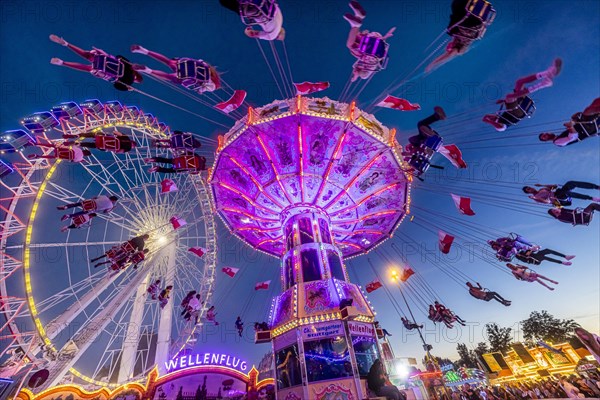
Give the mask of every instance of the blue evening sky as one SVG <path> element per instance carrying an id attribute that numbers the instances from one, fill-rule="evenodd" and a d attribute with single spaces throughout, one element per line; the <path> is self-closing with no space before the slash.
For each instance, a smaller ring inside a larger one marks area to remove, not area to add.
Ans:
<path id="1" fill-rule="evenodd" d="M 543 130 L 560 130 L 562 124 L 600 95 L 600 1 L 561 1 L 495 0 L 498 17 L 485 36 L 470 52 L 426 76 L 415 72 L 408 83 L 394 92 L 422 105 L 421 112 L 378 111 L 376 115 L 386 125 L 397 128 L 400 144 L 415 132 L 416 122 L 429 114 L 434 105 L 444 106 L 450 120 L 435 126 L 439 133 L 459 145 L 470 168 L 460 173 L 438 155 L 436 161 L 447 168 L 441 172 L 433 170 L 413 188 L 413 222 L 405 221 L 394 237 L 371 254 L 349 261 L 351 279 L 363 285 L 376 278 L 368 260 L 383 277 L 391 265 L 403 263 L 399 250 L 420 277 L 408 281 L 420 295 L 406 291 L 418 322 L 426 323 L 426 338 L 433 346 L 435 355 L 456 358 L 456 342 L 475 344 L 481 340 L 485 324 L 491 321 L 514 328 L 533 311 L 545 309 L 559 318 L 573 318 L 588 330 L 600 332 L 599 253 L 600 215 L 588 226 L 573 227 L 548 218 L 545 207 L 533 205 L 519 189 L 525 183 L 563 183 L 569 179 L 600 183 L 600 150 L 598 137 L 563 149 L 537 142 L 537 134 Z M 240 19 L 214 1 L 6 1 L 0 2 L 0 130 L 17 129 L 19 118 L 63 101 L 95 98 L 137 105 L 174 128 L 214 138 L 225 130 L 173 107 L 138 94 L 119 92 L 91 75 L 50 65 L 51 56 L 79 62 L 77 56 L 48 40 L 48 35 L 54 33 L 85 49 L 94 46 L 155 68 L 159 65 L 140 55 L 128 53 L 134 42 L 167 55 L 201 58 L 216 66 L 229 85 L 247 90 L 250 104 L 259 106 L 281 97 L 255 41 L 244 36 Z M 222 325 L 205 330 L 197 344 L 199 351 L 229 350 L 257 363 L 270 346 L 251 344 L 251 322 L 266 319 L 271 296 L 279 291 L 278 261 L 258 254 L 232 237 L 219 222 L 219 265 L 242 268 L 234 280 L 220 274 L 215 300 Z M 341 16 L 350 10 L 343 0 L 282 1 L 287 50 L 295 82 L 330 80 L 331 88 L 322 94 L 336 99 L 348 79 L 353 59 L 345 47 L 348 25 Z M 446 27 L 451 1 L 363 1 L 368 14 L 363 28 L 384 33 L 392 26 L 398 27 L 390 41 L 390 61 L 386 70 L 376 75 L 357 100 L 365 108 L 394 80 L 403 78 L 430 54 L 424 50 Z M 471 256 L 469 244 L 516 231 L 542 246 L 577 255 L 570 267 L 545 262 L 535 270 L 561 283 L 553 293 L 539 285 L 516 281 L 488 253 L 486 262 L 481 259 L 482 246 Z M 493 102 L 511 89 L 516 78 L 545 69 L 558 56 L 564 60 L 564 67 L 554 86 L 534 94 L 537 110 L 533 118 L 501 134 L 479 121 L 482 115 L 498 108 Z M 391 339 L 396 355 L 422 358 L 423 353 L 416 335 L 402 330 L 399 316 L 383 289 L 369 295 L 383 326 L 395 335 Z M 423 304 L 436 296 L 469 323 L 469 328 L 449 330 L 434 327 L 423 314 Z M 231 120 L 149 79 L 139 89 L 230 126 Z M 463 286 L 466 276 L 512 300 L 510 308 L 495 302 L 485 303 L 470 297 Z M 447 257 L 436 252 L 438 227 L 456 235 L 458 247 Z M 458 215 L 448 192 L 472 196 L 476 217 Z M 244 307 L 250 310 L 242 317 L 249 329 L 243 340 L 236 337 L 233 322 Z M 254 282 L 273 279 L 272 290 L 254 293 Z M 393 296 L 401 302 L 397 288 L 389 287 Z M 49 279 L 46 285 L 64 285 Z"/>

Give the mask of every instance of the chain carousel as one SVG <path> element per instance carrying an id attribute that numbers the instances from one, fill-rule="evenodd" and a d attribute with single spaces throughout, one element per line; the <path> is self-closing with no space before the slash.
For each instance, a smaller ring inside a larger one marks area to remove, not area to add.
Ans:
<path id="1" fill-rule="evenodd" d="M 409 211 L 411 178 L 403 172 L 406 168 L 399 157 L 393 131 L 380 124 L 374 117 L 356 108 L 354 103 L 347 104 L 324 98 L 298 98 L 279 101 L 251 110 L 222 138 L 210 178 L 215 204 L 223 221 L 234 234 L 257 250 L 281 259 L 281 279 L 283 292 L 273 299 L 269 317 L 269 331 L 257 332 L 257 342 L 272 342 L 278 385 L 278 399 L 320 398 L 324 393 L 338 393 L 348 399 L 364 398 L 366 392 L 361 380 L 380 353 L 376 339 L 375 312 L 359 286 L 350 283 L 343 260 L 369 252 L 390 237 Z"/>

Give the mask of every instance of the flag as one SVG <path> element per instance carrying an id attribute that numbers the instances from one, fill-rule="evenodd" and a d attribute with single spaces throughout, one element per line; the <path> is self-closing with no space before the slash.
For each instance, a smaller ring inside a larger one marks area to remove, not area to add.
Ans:
<path id="1" fill-rule="evenodd" d="M 168 178 L 161 181 L 161 193 L 166 193 L 179 191 L 177 186 L 173 180 Z"/>
<path id="2" fill-rule="evenodd" d="M 439 242 L 439 247 L 440 251 L 444 254 L 448 254 L 455 237 L 443 231 L 439 230 L 438 232 Z"/>
<path id="3" fill-rule="evenodd" d="M 420 105 L 416 103 L 412 104 L 408 100 L 388 95 L 384 100 L 377 104 L 378 107 L 388 108 L 403 111 L 413 111 L 421 109 Z"/>
<path id="4" fill-rule="evenodd" d="M 170 218 L 170 221 L 174 230 L 176 230 L 183 226 L 185 226 L 187 223 L 184 219 L 177 216 L 174 216 Z"/>
<path id="5" fill-rule="evenodd" d="M 301 83 L 293 83 L 297 91 L 297 95 L 305 95 L 325 90 L 330 86 L 330 82 L 308 82 L 306 81 Z"/>
<path id="6" fill-rule="evenodd" d="M 255 285 L 255 290 L 264 290 L 268 289 L 270 284 L 271 280 L 268 281 L 260 282 Z"/>
<path id="7" fill-rule="evenodd" d="M 399 279 L 400 281 L 405 282 L 409 279 L 408 278 L 414 274 L 414 272 L 411 267 L 401 268 Z"/>
<path id="8" fill-rule="evenodd" d="M 373 281 L 368 283 L 365 288 L 367 293 L 370 293 L 382 287 L 383 286 L 379 279 L 377 279 Z"/>
<path id="9" fill-rule="evenodd" d="M 244 101 L 247 95 L 246 91 L 242 90 L 235 90 L 234 93 L 229 100 L 216 104 L 214 107 L 226 113 L 229 113 L 239 108 Z"/>
<path id="10" fill-rule="evenodd" d="M 446 158 L 457 168 L 462 169 L 467 168 L 467 164 L 462 158 L 462 154 L 459 148 L 453 144 L 448 145 L 444 145 L 439 148 L 438 152 Z"/>
<path id="11" fill-rule="evenodd" d="M 199 247 L 192 247 L 188 249 L 188 251 L 193 253 L 199 257 L 201 257 L 205 254 L 207 250 L 205 248 Z"/>
<path id="12" fill-rule="evenodd" d="M 222 273 L 223 272 L 230 277 L 234 277 L 237 273 L 239 270 L 239 268 L 227 267 L 223 267 L 222 269 Z"/>
<path id="13" fill-rule="evenodd" d="M 471 208 L 471 199 L 467 197 L 462 197 L 451 193 L 452 198 L 456 206 L 460 213 L 470 216 L 476 215 L 475 214 L 475 213 Z"/>

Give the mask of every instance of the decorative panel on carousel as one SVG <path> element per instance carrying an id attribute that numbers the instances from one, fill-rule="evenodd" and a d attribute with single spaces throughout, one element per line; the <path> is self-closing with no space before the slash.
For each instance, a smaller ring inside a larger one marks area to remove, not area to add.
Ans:
<path id="1" fill-rule="evenodd" d="M 323 280 L 304 283 L 299 285 L 298 304 L 299 304 L 298 313 L 300 318 L 313 316 L 326 313 L 337 312 L 339 307 L 339 298 L 332 280 L 328 279 L 329 280 Z"/>

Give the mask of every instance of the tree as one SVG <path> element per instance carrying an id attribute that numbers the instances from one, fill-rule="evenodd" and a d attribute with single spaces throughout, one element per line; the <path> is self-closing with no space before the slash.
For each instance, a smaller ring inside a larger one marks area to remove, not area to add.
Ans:
<path id="1" fill-rule="evenodd" d="M 477 366 L 476 356 L 474 352 L 468 349 L 466 345 L 460 342 L 457 346 L 457 351 L 460 358 L 456 363 L 460 368 L 462 366 L 470 368 L 476 368 Z"/>
<path id="2" fill-rule="evenodd" d="M 489 323 L 485 325 L 487 337 L 490 347 L 490 352 L 500 352 L 504 353 L 509 350 L 512 339 L 511 333 L 512 329 L 508 327 L 504 328 L 495 323 Z"/>
<path id="3" fill-rule="evenodd" d="M 580 327 L 573 319 L 565 319 L 561 320 L 551 315 L 545 309 L 540 312 L 536 311 L 532 312 L 526 320 L 521 321 L 524 339 L 530 344 L 541 340 L 546 342 L 559 343 L 566 341 L 572 336 L 575 328 Z"/>
<path id="4" fill-rule="evenodd" d="M 483 354 L 491 352 L 490 351 L 490 349 L 488 347 L 487 343 L 483 342 L 479 342 L 477 346 L 473 351 L 474 355 L 474 359 L 477 360 L 477 357 L 481 357 Z"/>

